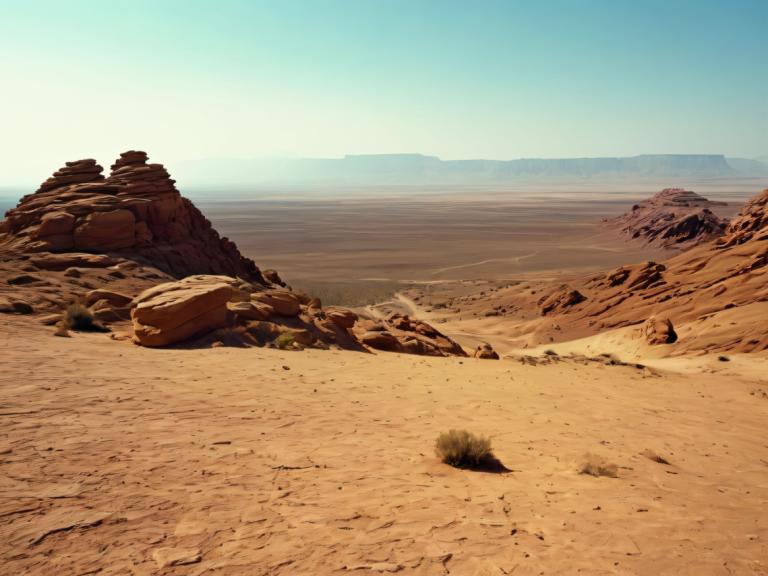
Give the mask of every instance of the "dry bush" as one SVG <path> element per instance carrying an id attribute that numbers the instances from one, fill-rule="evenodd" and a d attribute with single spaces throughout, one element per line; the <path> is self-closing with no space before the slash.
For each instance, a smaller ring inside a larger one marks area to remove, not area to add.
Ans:
<path id="1" fill-rule="evenodd" d="M 282 332 L 275 340 L 275 344 L 278 348 L 283 350 L 289 348 L 293 346 L 295 340 L 293 334 L 289 332 Z"/>
<path id="2" fill-rule="evenodd" d="M 66 309 L 63 315 L 62 322 L 63 327 L 70 330 L 81 331 L 103 332 L 107 329 L 96 319 L 92 311 L 78 302 L 69 305 Z"/>
<path id="3" fill-rule="evenodd" d="M 476 435 L 466 430 L 450 430 L 439 435 L 436 442 L 435 449 L 437 456 L 445 463 L 455 467 L 478 467 L 488 460 L 494 458 L 492 451 L 490 438 Z"/>
<path id="4" fill-rule="evenodd" d="M 585 455 L 585 460 L 578 473 L 599 477 L 604 476 L 614 478 L 618 478 L 618 467 L 614 464 L 608 462 L 603 458 L 599 456 L 591 454 Z"/>

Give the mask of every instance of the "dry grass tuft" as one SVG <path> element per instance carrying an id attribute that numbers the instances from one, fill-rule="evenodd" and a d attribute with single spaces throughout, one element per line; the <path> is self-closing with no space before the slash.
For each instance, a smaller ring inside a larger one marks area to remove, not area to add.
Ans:
<path id="1" fill-rule="evenodd" d="M 587 454 L 585 457 L 585 461 L 580 468 L 579 473 L 589 475 L 596 477 L 603 477 L 618 478 L 618 467 L 614 464 L 608 462 L 602 457 L 592 454 Z"/>
<path id="2" fill-rule="evenodd" d="M 441 433 L 437 439 L 435 449 L 437 456 L 445 463 L 455 467 L 477 467 L 482 465 L 487 461 L 494 458 L 492 451 L 490 438 L 479 436 L 465 430 L 450 430 L 447 432 Z"/>
<path id="3" fill-rule="evenodd" d="M 69 305 L 65 311 L 62 320 L 62 324 L 65 329 L 77 331 L 103 332 L 107 330 L 95 317 L 91 310 L 79 303 L 80 302 L 76 302 Z"/>
<path id="4" fill-rule="evenodd" d="M 280 349 L 284 350 L 293 347 L 295 340 L 293 335 L 289 332 L 282 332 L 275 340 L 275 345 Z"/>

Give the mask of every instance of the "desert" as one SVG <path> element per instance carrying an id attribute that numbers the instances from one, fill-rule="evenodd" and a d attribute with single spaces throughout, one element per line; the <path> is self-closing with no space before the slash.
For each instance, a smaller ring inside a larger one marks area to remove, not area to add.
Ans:
<path id="1" fill-rule="evenodd" d="M 768 196 L 766 3 L 754 0 L 537 1 L 175 0 L 124 3 L 93 0 L 6 0 L 0 19 L 0 509 L 0 576 L 380 576 L 768 576 Z"/>
<path id="2" fill-rule="evenodd" d="M 464 246 L 486 256 L 487 268 L 459 265 L 466 253 L 436 250 L 427 243 L 444 244 L 449 216 L 471 218 L 466 198 L 403 198 L 399 204 L 368 198 L 314 206 L 324 216 L 307 220 L 330 235 L 317 243 L 337 255 L 314 275 L 301 275 L 318 255 L 289 252 L 298 240 L 288 225 L 300 205 L 275 207 L 288 215 L 271 214 L 274 261 L 285 260 L 291 276 L 343 301 L 325 304 L 251 261 L 262 238 L 242 253 L 179 193 L 164 168 L 134 150 L 121 155 L 106 178 L 94 162 L 74 162 L 8 212 L 3 229 L 4 374 L 3 405 L 2 563 L 17 573 L 243 574 L 400 573 L 424 574 L 587 573 L 760 573 L 765 555 L 768 449 L 762 433 L 768 408 L 765 325 L 749 320 L 765 317 L 763 245 L 767 192 L 746 203 L 717 237 L 683 252 L 628 242 L 595 217 L 633 202 L 608 202 L 599 195 L 579 213 L 553 195 L 549 219 L 532 203 L 498 194 L 470 200 L 491 228 L 461 237 Z M 693 305 L 676 295 L 642 307 L 617 302 L 610 322 L 597 327 L 577 309 L 603 297 L 599 269 L 652 256 L 668 264 L 626 264 L 614 285 L 626 299 L 623 281 L 653 292 L 669 269 L 688 271 L 700 252 L 725 263 L 689 282 L 708 284 Z M 491 438 L 496 468 L 451 468 L 434 455 L 434 438 L 450 429 L 468 429 Z M 538 245 L 542 258 L 505 257 L 491 239 L 512 213 L 530 226 L 514 226 L 521 251 Z M 389 256 L 414 262 L 406 269 L 366 253 L 369 231 L 388 234 Z M 104 333 L 73 326 L 68 303 L 79 300 Z M 349 229 L 349 204 L 379 205 L 358 229 Z M 547 260 L 570 243 L 576 245 L 568 269 Z M 133 232 L 99 216 L 132 214 Z M 222 215 L 218 222 L 233 238 L 248 234 Z M 577 297 L 559 288 L 565 280 L 585 291 Z M 418 251 L 436 255 L 430 266 L 419 265 Z M 65 169 L 85 165 L 87 176 L 70 177 Z M 335 276 L 346 280 L 334 294 L 327 289 Z M 702 321 L 712 335 L 701 344 Z M 338 250 L 342 237 L 357 249 Z"/>

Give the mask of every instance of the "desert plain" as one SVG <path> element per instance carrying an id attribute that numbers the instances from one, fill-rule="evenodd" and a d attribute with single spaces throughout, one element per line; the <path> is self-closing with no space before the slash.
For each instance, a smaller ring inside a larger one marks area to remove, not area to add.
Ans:
<path id="1" fill-rule="evenodd" d="M 631 326 L 571 341 L 527 347 L 507 338 L 496 317 L 474 313 L 471 319 L 434 307 L 433 293 L 442 300 L 574 276 L 650 260 L 664 260 L 674 252 L 617 239 L 600 227 L 599 220 L 622 213 L 659 189 L 653 185 L 597 190 L 584 186 L 546 190 L 453 190 L 417 194 L 407 191 L 338 197 L 195 202 L 217 229 L 263 268 L 276 268 L 288 284 L 373 315 L 401 311 L 423 318 L 470 351 L 479 342 L 490 342 L 502 359 L 418 356 L 393 352 L 214 346 L 139 347 L 132 343 L 130 325 L 115 323 L 110 333 L 73 332 L 63 339 L 27 316 L 3 315 L 0 334 L 3 371 L 0 393 L 0 565 L 7 574 L 266 575 L 353 574 L 489 575 L 518 574 L 768 574 L 768 377 L 766 352 L 674 354 L 673 345 L 652 346 L 638 340 Z M 501 469 L 457 469 L 440 462 L 433 449 L 437 435 L 449 429 L 467 429 L 490 438 Z M 690 186 L 707 197 L 729 202 L 729 217 L 760 189 L 754 182 L 735 181 Z"/>

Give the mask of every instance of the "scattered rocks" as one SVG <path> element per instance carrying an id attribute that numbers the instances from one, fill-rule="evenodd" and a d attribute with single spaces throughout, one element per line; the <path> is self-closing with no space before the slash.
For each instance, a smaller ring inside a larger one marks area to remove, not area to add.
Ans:
<path id="1" fill-rule="evenodd" d="M 489 343 L 483 343 L 478 345 L 473 355 L 475 358 L 486 359 L 493 359 L 498 360 L 499 356 L 492 347 Z"/>

